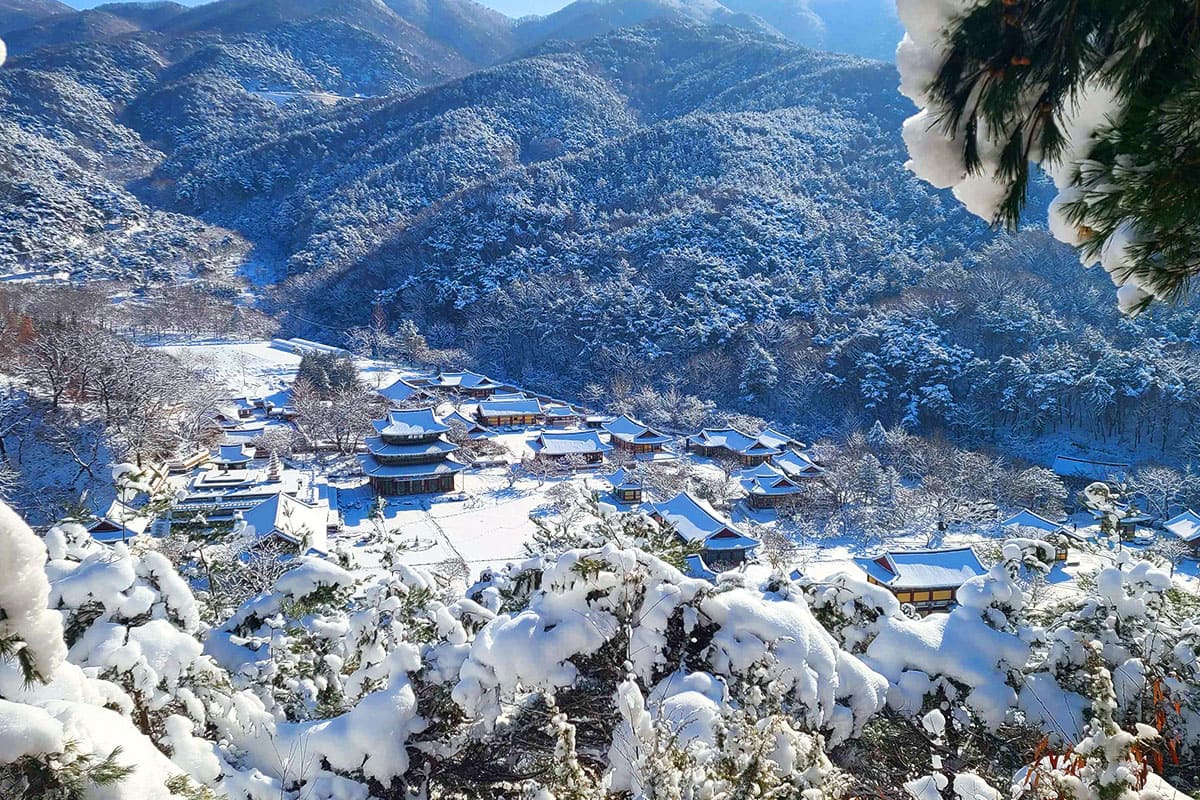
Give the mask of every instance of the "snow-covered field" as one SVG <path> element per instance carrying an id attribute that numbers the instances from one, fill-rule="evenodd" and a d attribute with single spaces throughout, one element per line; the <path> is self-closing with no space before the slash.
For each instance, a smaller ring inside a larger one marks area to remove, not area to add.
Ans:
<path id="1" fill-rule="evenodd" d="M 174 343 L 159 345 L 162 350 L 177 358 L 184 364 L 227 388 L 231 397 L 251 396 L 277 400 L 294 382 L 302 357 L 301 353 L 269 340 L 229 341 L 214 340 L 185 344 Z M 412 372 L 367 359 L 357 359 L 363 379 L 376 388 L 384 386 Z"/>

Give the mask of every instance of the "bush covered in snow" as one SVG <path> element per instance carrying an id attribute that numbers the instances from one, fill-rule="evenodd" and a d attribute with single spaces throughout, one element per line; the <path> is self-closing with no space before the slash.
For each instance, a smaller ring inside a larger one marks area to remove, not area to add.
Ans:
<path id="1" fill-rule="evenodd" d="M 1027 797 L 1107 798 L 1115 785 L 1144 800 L 1166 786 L 1158 777 L 1198 750 L 1198 621 L 1184 621 L 1197 605 L 1147 562 L 1122 562 L 1099 573 L 1093 595 L 1049 609 L 1029 604 L 1021 576 L 1046 567 L 1045 543 L 1011 539 L 991 572 L 965 584 L 951 613 L 911 618 L 887 591 L 845 577 L 797 583 L 777 575 L 728 573 L 714 583 L 688 578 L 657 556 L 612 542 L 540 557 L 486 575 L 464 595 L 428 573 L 402 566 L 349 570 L 322 559 L 300 558 L 266 591 L 211 629 L 202 622 L 192 590 L 163 555 L 143 546 L 100 546 L 76 525 L 57 526 L 39 538 L 7 509 L 0 509 L 0 548 L 19 577 L 0 593 L 5 647 L 0 665 L 0 785 L 69 799 L 383 800 L 400 797 L 461 798 L 836 798 L 901 786 L 919 800 L 948 787 L 963 797 L 997 797 L 1012 784 Z M 1035 786 L 1073 794 L 1027 794 Z M 1028 742 L 1005 737 L 1015 730 L 1029 731 Z"/>

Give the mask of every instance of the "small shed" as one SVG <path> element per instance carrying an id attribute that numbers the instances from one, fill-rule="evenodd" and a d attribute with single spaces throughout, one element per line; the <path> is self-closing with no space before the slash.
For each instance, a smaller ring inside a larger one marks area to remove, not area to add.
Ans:
<path id="1" fill-rule="evenodd" d="M 640 503 L 643 499 L 644 487 L 641 480 L 634 471 L 622 466 L 606 478 L 611 487 L 615 498 L 622 503 Z"/>
<path id="2" fill-rule="evenodd" d="M 1187 545 L 1195 552 L 1200 550 L 1200 516 L 1189 508 L 1164 523 L 1163 526 L 1165 530 Z"/>

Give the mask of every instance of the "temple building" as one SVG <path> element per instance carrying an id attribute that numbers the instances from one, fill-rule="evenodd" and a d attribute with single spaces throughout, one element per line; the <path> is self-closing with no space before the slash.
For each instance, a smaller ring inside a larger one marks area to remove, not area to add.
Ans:
<path id="1" fill-rule="evenodd" d="M 854 558 L 855 562 L 866 574 L 868 582 L 889 589 L 901 603 L 910 604 L 923 613 L 946 610 L 957 604 L 957 592 L 966 581 L 983 575 L 987 572 L 971 547 L 949 549 L 888 551 L 874 557 Z"/>
<path id="2" fill-rule="evenodd" d="M 1164 529 L 1192 549 L 1194 553 L 1200 550 L 1200 516 L 1190 509 L 1188 509 L 1163 523 Z"/>
<path id="3" fill-rule="evenodd" d="M 508 387 L 486 376 L 471 372 L 440 372 L 426 383 L 429 388 L 434 389 L 461 393 L 474 398 L 485 398 L 497 391 L 505 391 Z"/>
<path id="4" fill-rule="evenodd" d="M 635 471 L 625 467 L 621 467 L 605 478 L 611 487 L 614 498 L 621 503 L 640 503 L 643 499 L 644 487 L 642 481 Z"/>
<path id="5" fill-rule="evenodd" d="M 589 464 L 602 463 L 605 453 L 612 451 L 612 446 L 603 442 L 597 431 L 589 429 L 579 431 L 543 432 L 531 443 L 531 448 L 539 458 L 557 459 L 572 456 L 579 456 Z"/>
<path id="6" fill-rule="evenodd" d="M 802 452 L 789 448 L 779 455 L 771 457 L 771 463 L 786 474 L 789 478 L 795 481 L 820 477 L 824 472 L 823 468 Z"/>
<path id="7" fill-rule="evenodd" d="M 560 403 L 544 405 L 544 414 L 547 425 L 558 427 L 573 427 L 578 425 L 582 419 L 582 415 L 569 405 Z"/>
<path id="8" fill-rule="evenodd" d="M 424 391 L 404 378 L 400 378 L 387 386 L 379 389 L 378 393 L 394 408 L 399 407 L 403 404 L 420 400 L 426 396 Z"/>
<path id="9" fill-rule="evenodd" d="M 539 399 L 526 397 L 515 397 L 503 399 L 489 399 L 480 401 L 478 405 L 477 417 L 480 424 L 491 427 L 520 426 L 530 426 L 538 424 L 544 418 L 544 411 Z"/>
<path id="10" fill-rule="evenodd" d="M 688 492 L 683 492 L 667 502 L 643 504 L 642 509 L 660 524 L 669 526 L 680 539 L 699 548 L 702 562 L 718 571 L 735 567 L 743 563 L 759 545 L 759 541 L 742 533 L 730 519 L 716 511 L 711 505 Z"/>
<path id="11" fill-rule="evenodd" d="M 721 428 L 719 429 L 706 429 L 688 438 L 687 445 L 689 450 L 705 457 L 736 459 L 746 466 L 756 466 L 782 453 L 781 448 L 775 445 L 779 442 L 778 435 L 771 435 L 764 440 L 759 437 L 751 436 L 733 428 Z"/>
<path id="12" fill-rule="evenodd" d="M 641 422 L 627 415 L 622 415 L 602 425 L 603 430 L 607 431 L 615 448 L 635 454 L 650 454 L 663 452 L 672 439 L 652 429 Z"/>
<path id="13" fill-rule="evenodd" d="M 282 542 L 289 548 L 301 553 L 313 551 L 324 554 L 328 552 L 328 532 L 338 528 L 337 513 L 331 509 L 327 498 L 315 495 L 307 500 L 288 494 L 278 493 L 242 513 L 240 518 L 235 523 L 233 534 L 248 537 L 253 546 L 260 546 L 272 541 Z"/>
<path id="14" fill-rule="evenodd" d="M 209 463 L 224 471 L 245 469 L 255 457 L 255 450 L 246 442 L 220 444 L 215 451 L 207 458 Z"/>
<path id="15" fill-rule="evenodd" d="M 377 435 L 364 439 L 368 452 L 359 457 L 363 470 L 376 494 L 388 496 L 450 492 L 456 489 L 458 476 L 465 468 L 450 456 L 460 448 L 444 438 L 450 427 L 437 418 L 432 408 L 391 410 L 386 419 L 373 422 Z"/>
<path id="16" fill-rule="evenodd" d="M 798 497 L 804 492 L 803 488 L 786 475 L 783 471 L 769 463 L 764 463 L 740 473 L 738 477 L 742 487 L 747 493 L 749 507 L 756 509 L 775 508 L 790 499 Z"/>

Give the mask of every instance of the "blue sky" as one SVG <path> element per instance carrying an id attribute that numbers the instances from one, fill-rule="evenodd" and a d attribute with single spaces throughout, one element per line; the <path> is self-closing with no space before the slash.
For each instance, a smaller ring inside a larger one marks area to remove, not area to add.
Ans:
<path id="1" fill-rule="evenodd" d="M 544 14 L 552 12 L 561 8 L 568 4 L 570 0 L 478 0 L 476 1 L 514 17 L 518 17 L 530 14 Z M 64 0 L 70 5 L 76 8 L 90 8 L 110 0 Z M 203 0 L 178 0 L 186 5 L 198 5 Z"/>
<path id="2" fill-rule="evenodd" d="M 530 14 L 546 14 L 557 10 L 568 4 L 569 0 L 478 0 L 476 1 L 514 17 L 518 17 Z"/>

